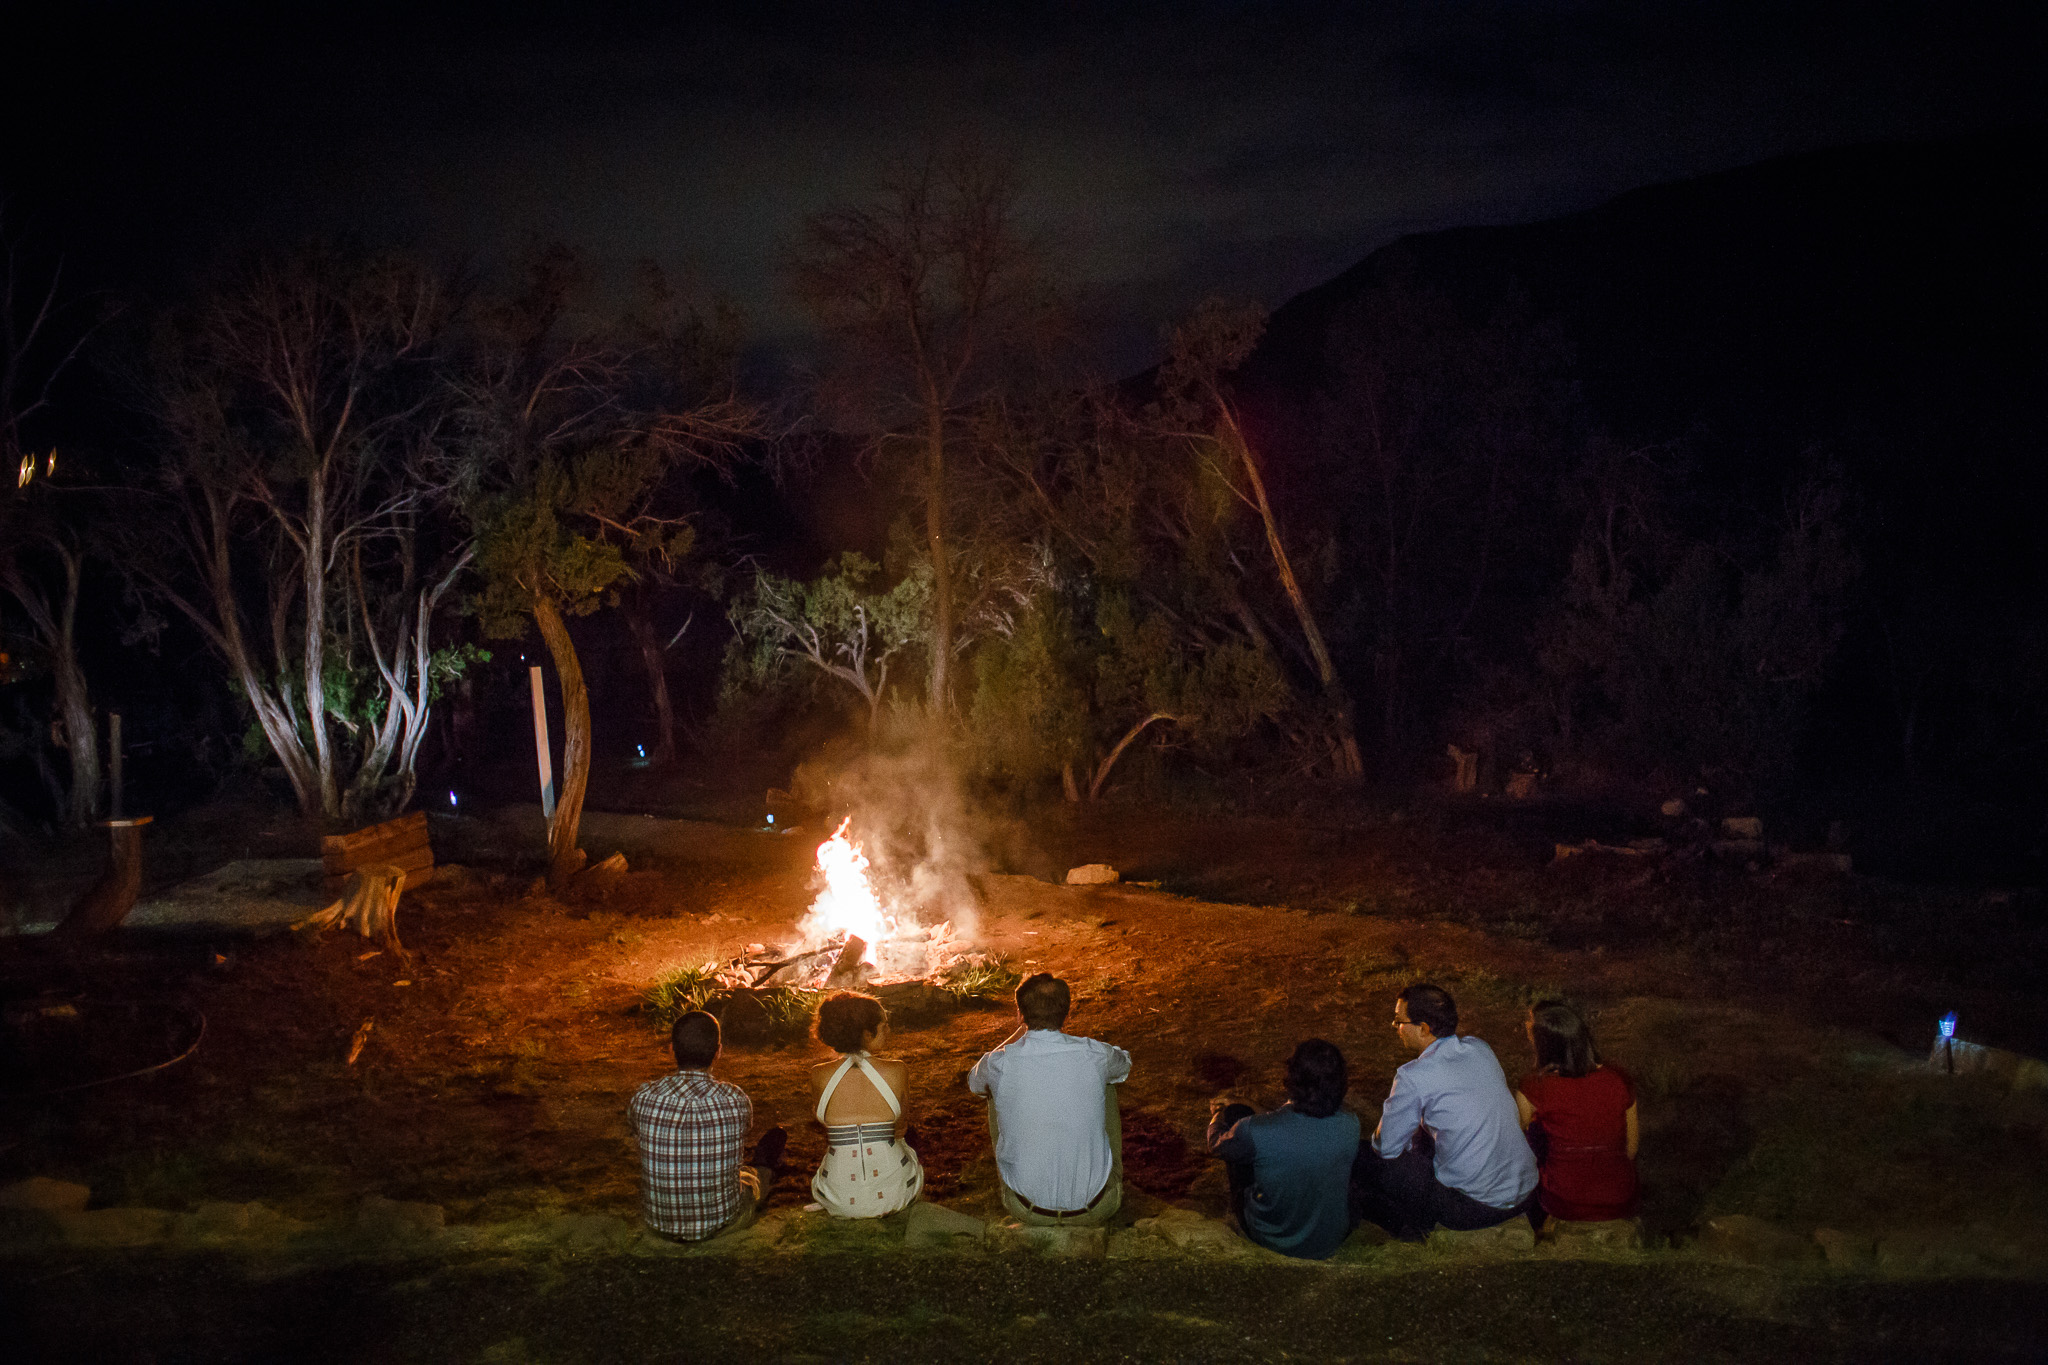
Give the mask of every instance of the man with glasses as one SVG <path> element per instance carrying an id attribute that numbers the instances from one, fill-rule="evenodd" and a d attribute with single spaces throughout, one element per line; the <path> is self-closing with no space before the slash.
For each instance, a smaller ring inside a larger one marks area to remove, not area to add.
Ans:
<path id="1" fill-rule="evenodd" d="M 1352 1183 L 1358 1213 L 1403 1240 L 1420 1240 L 1437 1226 L 1459 1231 L 1491 1227 L 1524 1213 L 1537 1185 L 1537 1165 L 1519 1124 L 1516 1105 L 1500 1064 L 1483 1040 L 1457 1035 L 1457 1007 L 1449 993 L 1434 985 L 1419 982 L 1404 989 L 1395 1002 L 1393 1024 L 1403 1047 L 1421 1054 L 1398 1069 L 1379 1124 L 1369 1143 L 1362 1144 Z"/>

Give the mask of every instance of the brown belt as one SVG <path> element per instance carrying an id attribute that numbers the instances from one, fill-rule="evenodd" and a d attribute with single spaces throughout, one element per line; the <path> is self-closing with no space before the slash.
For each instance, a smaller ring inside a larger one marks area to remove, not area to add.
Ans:
<path id="1" fill-rule="evenodd" d="M 1103 1186 L 1093 1198 L 1079 1210 L 1058 1210 L 1041 1208 L 1018 1195 L 1018 1199 L 1025 1209 L 1038 1216 L 1060 1218 L 1077 1217 L 1090 1211 L 1100 1203 L 1106 1194 L 1110 1181 L 1106 1180 Z"/>

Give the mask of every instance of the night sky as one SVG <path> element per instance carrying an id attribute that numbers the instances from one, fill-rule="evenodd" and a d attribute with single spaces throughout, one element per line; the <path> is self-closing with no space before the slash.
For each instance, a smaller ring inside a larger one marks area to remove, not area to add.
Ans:
<path id="1" fill-rule="evenodd" d="M 1628 188 L 1847 142 L 1951 135 L 2048 117 L 2040 4 L 1875 6 L 1768 3 L 1279 5 L 1181 2 L 1176 4 L 603 6 L 392 9 L 77 3 L 9 35 L 5 186 L 13 229 L 69 256 L 75 280 L 126 293 L 168 290 L 192 267 L 239 246 L 344 232 L 492 261 L 537 235 L 578 242 L 615 281 L 648 256 L 743 306 L 755 337 L 772 347 L 801 342 L 803 322 L 782 290 L 777 266 L 804 214 L 860 193 L 887 163 L 966 133 L 1019 163 L 1027 213 L 1091 305 L 1099 360 L 1111 368 L 1145 363 L 1159 323 L 1209 292 L 1280 302 L 1406 231 L 1536 219 L 1591 205 Z"/>

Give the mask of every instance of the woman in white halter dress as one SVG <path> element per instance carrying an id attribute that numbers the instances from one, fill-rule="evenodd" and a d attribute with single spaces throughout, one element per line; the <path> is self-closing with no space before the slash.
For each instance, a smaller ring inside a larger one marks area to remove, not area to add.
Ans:
<path id="1" fill-rule="evenodd" d="M 908 1091 L 906 1069 L 901 1062 L 875 1060 L 870 1053 L 887 1038 L 887 1014 L 873 997 L 840 991 L 821 1005 L 815 1028 L 819 1039 L 843 1054 L 839 1061 L 814 1068 L 812 1081 L 817 1091 L 816 1117 L 826 1130 L 828 1147 L 812 1182 L 813 1197 L 832 1217 L 871 1218 L 899 1211 L 918 1197 L 924 1179 L 920 1161 L 901 1138 L 907 1125 L 902 1096 Z"/>

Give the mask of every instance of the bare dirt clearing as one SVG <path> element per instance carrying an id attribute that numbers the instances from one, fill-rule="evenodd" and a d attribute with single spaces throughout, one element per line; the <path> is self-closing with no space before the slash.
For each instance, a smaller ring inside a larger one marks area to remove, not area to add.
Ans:
<path id="1" fill-rule="evenodd" d="M 1020 969 L 1057 971 L 1077 990 L 1072 1028 L 1126 1046 L 1136 1062 L 1123 1096 L 1131 1219 L 1173 1202 L 1220 1213 L 1222 1173 L 1200 1153 L 1207 1098 L 1225 1087 L 1276 1103 L 1280 1063 L 1297 1039 L 1322 1035 L 1343 1047 L 1353 1066 L 1353 1102 L 1370 1124 L 1401 1055 L 1388 1021 L 1394 991 L 1417 977 L 1441 981 L 1515 1076 L 1526 1064 L 1521 1012 L 1531 992 L 1565 991 L 1590 1006 L 1604 1053 L 1636 1074 L 1643 1096 L 1646 1221 L 1653 1237 L 1687 1237 L 1709 1213 L 1730 1212 L 1873 1233 L 1907 1224 L 1975 1225 L 1999 1265 L 2032 1264 L 2048 1200 L 2037 1157 L 2048 1123 L 2042 1095 L 1916 1071 L 1941 1000 L 2026 1028 L 2040 1002 L 1996 969 L 1963 983 L 1936 961 L 1908 968 L 1868 943 L 1905 919 L 1868 885 L 1733 880 L 1616 894 L 1587 869 L 1547 870 L 1511 838 L 1248 820 L 1177 821 L 1127 814 L 1041 828 L 1042 857 L 1061 866 L 1100 859 L 1162 887 L 1069 888 L 1018 875 L 982 876 L 980 941 Z M 533 892 L 518 857 L 537 843 L 538 812 L 436 824 L 441 858 L 472 870 L 407 896 L 400 914 L 409 960 L 352 938 L 115 942 L 99 960 L 64 960 L 32 941 L 1 948 L 10 996 L 112 995 L 185 1001 L 207 1015 L 206 1045 L 187 1063 L 140 1081 L 8 1104 L 0 1113 L 0 1180 L 41 1173 L 89 1183 L 96 1203 L 187 1209 L 204 1200 L 261 1200 L 303 1218 L 335 1216 L 369 1194 L 445 1205 L 451 1221 L 501 1218 L 536 1209 L 634 1213 L 636 1164 L 622 1106 L 634 1087 L 668 1068 L 665 1041 L 641 1006 L 660 973 L 785 938 L 808 902 L 815 831 L 779 837 L 699 822 L 593 814 L 583 841 L 596 858 L 621 849 L 634 869 L 604 894 L 558 901 Z M 913 1077 L 912 1112 L 932 1197 L 983 1213 L 995 1208 L 983 1107 L 963 1086 L 964 1069 L 1013 1027 L 1008 1006 L 993 1002 L 894 1035 Z M 758 1126 L 787 1125 L 803 1173 L 823 1149 L 803 1096 L 815 1044 L 729 1049 L 719 1070 L 754 1096 Z M 1628 926 L 1627 947 L 1588 942 L 1587 925 Z M 375 1022 L 354 1065 L 345 1060 L 366 1019 Z M 803 1202 L 804 1180 L 790 1180 L 777 1202 Z M 1268 887 L 1279 904 L 1227 903 Z"/>

